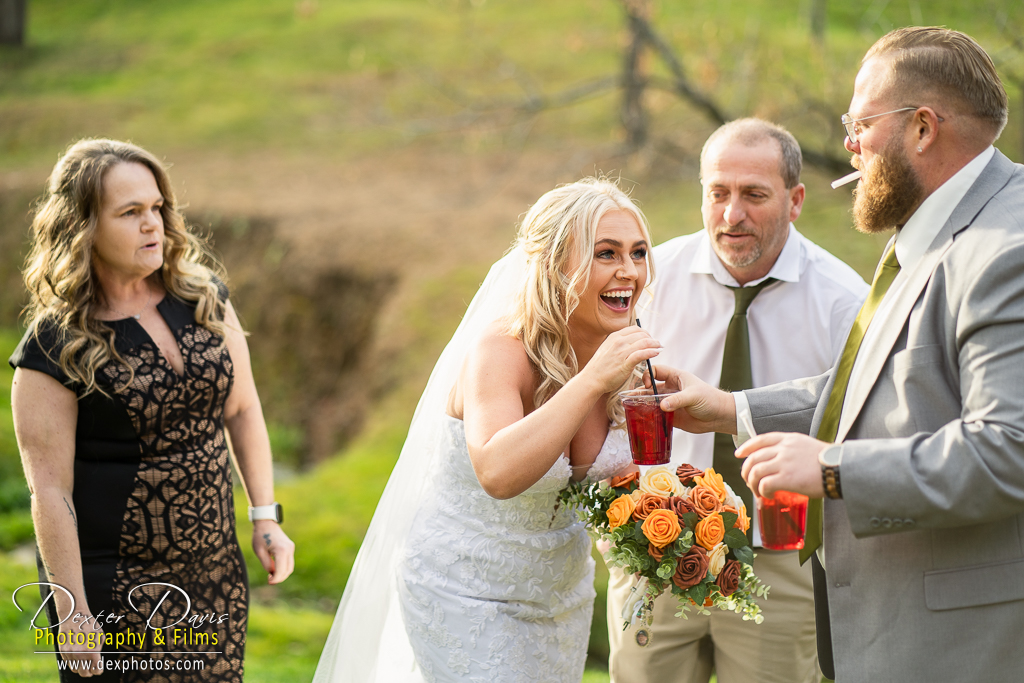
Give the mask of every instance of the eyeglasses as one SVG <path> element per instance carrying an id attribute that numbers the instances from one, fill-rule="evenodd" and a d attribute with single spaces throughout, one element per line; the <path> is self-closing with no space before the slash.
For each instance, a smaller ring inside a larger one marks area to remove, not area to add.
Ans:
<path id="1" fill-rule="evenodd" d="M 858 125 L 859 122 L 895 113 L 906 111 L 915 111 L 919 107 L 906 107 L 878 114 L 857 119 L 852 119 L 848 113 L 841 116 L 841 121 L 845 129 L 850 140 L 851 144 L 855 144 L 861 131 Z M 942 117 L 937 117 L 940 122 L 944 120 Z"/>

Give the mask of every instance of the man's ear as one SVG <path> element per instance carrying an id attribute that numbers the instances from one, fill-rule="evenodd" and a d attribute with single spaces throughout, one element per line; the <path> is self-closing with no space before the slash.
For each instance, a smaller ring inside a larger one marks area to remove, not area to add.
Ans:
<path id="1" fill-rule="evenodd" d="M 795 222 L 801 214 L 806 192 L 804 184 L 800 183 L 793 188 L 789 190 L 790 212 L 789 218 L 790 222 Z"/>
<path id="2" fill-rule="evenodd" d="M 914 152 L 920 154 L 925 153 L 936 140 L 938 134 L 939 118 L 935 111 L 929 107 L 925 106 L 919 108 L 915 113 L 912 121 L 915 139 L 914 142 L 915 145 Z"/>

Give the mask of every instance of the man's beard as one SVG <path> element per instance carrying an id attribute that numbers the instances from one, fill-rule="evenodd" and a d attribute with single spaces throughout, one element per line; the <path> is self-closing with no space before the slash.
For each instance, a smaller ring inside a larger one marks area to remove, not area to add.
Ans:
<path id="1" fill-rule="evenodd" d="M 899 140 L 894 137 L 872 160 L 870 164 L 864 166 L 857 155 L 852 164 L 861 170 L 863 174 L 854 193 L 853 217 L 857 231 L 869 234 L 882 232 L 903 224 L 918 205 L 923 195 L 923 187 L 904 150 L 900 147 Z"/>
<path id="2" fill-rule="evenodd" d="M 745 268 L 753 265 L 760 260 L 765 253 L 774 253 L 781 248 L 780 243 L 784 244 L 788 235 L 789 218 L 788 213 L 779 216 L 778 220 L 772 226 L 765 226 L 759 231 L 745 231 L 755 237 L 754 243 L 745 251 L 740 252 L 729 249 L 719 242 L 719 236 L 726 232 L 735 231 L 735 229 L 725 225 L 716 228 L 713 232 L 712 240 L 715 246 L 715 251 L 721 260 L 733 268 Z"/>

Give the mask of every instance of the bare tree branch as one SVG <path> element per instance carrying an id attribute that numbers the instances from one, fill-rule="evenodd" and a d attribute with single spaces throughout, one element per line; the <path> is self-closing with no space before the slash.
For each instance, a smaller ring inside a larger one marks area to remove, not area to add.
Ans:
<path id="1" fill-rule="evenodd" d="M 672 83 L 677 94 L 705 112 L 710 118 L 721 125 L 732 119 L 720 107 L 707 96 L 691 85 L 684 72 L 680 61 L 668 43 L 653 29 L 648 21 L 636 14 L 627 0 L 624 4 L 631 31 L 636 35 L 642 36 L 647 43 L 659 54 L 671 73 L 673 78 Z"/>

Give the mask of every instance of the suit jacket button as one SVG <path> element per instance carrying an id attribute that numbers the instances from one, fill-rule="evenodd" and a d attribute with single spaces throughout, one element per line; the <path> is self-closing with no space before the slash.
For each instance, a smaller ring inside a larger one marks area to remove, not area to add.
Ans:
<path id="1" fill-rule="evenodd" d="M 889 518 L 883 518 L 882 520 L 882 524 L 886 529 L 891 528 L 892 524 L 892 520 Z"/>
<path id="2" fill-rule="evenodd" d="M 903 524 L 903 520 L 902 520 L 898 518 L 893 520 L 893 526 L 896 528 L 901 528 Z"/>
<path id="3" fill-rule="evenodd" d="M 872 528 L 876 529 L 880 527 L 881 521 L 880 519 L 876 517 L 872 517 L 870 520 L 870 524 Z"/>
<path id="4" fill-rule="evenodd" d="M 903 522 L 904 526 L 908 527 L 912 527 L 915 523 L 913 519 L 904 519 Z"/>

